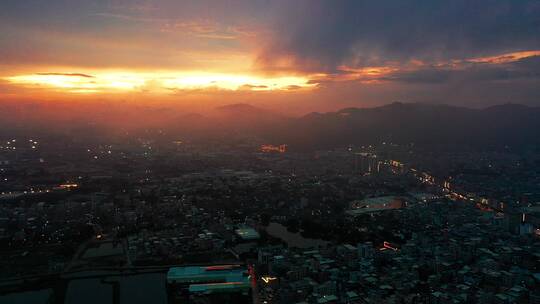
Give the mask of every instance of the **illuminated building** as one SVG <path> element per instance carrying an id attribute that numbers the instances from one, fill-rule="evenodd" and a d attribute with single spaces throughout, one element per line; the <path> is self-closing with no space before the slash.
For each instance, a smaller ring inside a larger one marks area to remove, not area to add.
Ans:
<path id="1" fill-rule="evenodd" d="M 61 189 L 66 189 L 77 188 L 78 186 L 78 184 L 70 183 L 66 184 L 62 184 L 57 187 Z"/>
<path id="2" fill-rule="evenodd" d="M 444 189 L 449 190 L 450 190 L 451 186 L 449 181 L 444 181 L 443 185 Z"/>
<path id="3" fill-rule="evenodd" d="M 356 173 L 367 174 L 377 172 L 381 171 L 380 170 L 379 162 L 377 156 L 377 155 L 370 153 L 355 153 L 354 165 L 354 169 Z"/>
<path id="4" fill-rule="evenodd" d="M 362 214 L 402 208 L 404 204 L 403 200 L 399 198 L 392 196 L 383 196 L 381 197 L 369 198 L 362 200 L 356 200 L 349 203 L 351 209 L 345 212 L 350 216 L 354 217 Z"/>
<path id="5" fill-rule="evenodd" d="M 278 146 L 267 144 L 269 145 L 261 145 L 260 150 L 261 152 L 268 153 L 276 152 L 277 153 L 285 153 L 287 149 L 287 145 L 286 144 L 282 144 Z"/>
<path id="6" fill-rule="evenodd" d="M 176 267 L 170 268 L 167 274 L 167 281 L 169 293 L 169 298 L 173 300 L 173 303 L 184 303 L 194 298 L 204 298 L 205 303 L 250 303 L 251 299 L 251 284 L 249 274 L 246 268 L 240 265 L 215 265 L 211 266 L 196 266 Z"/>
<path id="7" fill-rule="evenodd" d="M 397 246 L 389 242 L 385 241 L 383 243 L 383 248 L 389 249 L 395 251 L 399 250 L 398 249 Z"/>

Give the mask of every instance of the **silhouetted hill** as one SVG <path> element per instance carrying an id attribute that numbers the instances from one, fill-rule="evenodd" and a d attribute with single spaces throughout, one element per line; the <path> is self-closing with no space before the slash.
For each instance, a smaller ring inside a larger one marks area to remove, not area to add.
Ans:
<path id="1" fill-rule="evenodd" d="M 236 104 L 233 104 L 221 106 L 216 108 L 217 112 L 236 114 L 259 114 L 267 111 L 266 110 L 247 104 L 240 103 Z"/>
<path id="2" fill-rule="evenodd" d="M 285 124 L 288 122 L 288 118 L 278 113 L 272 111 L 246 104 L 232 104 L 216 108 L 210 115 L 211 121 L 222 130 L 224 131 L 236 133 L 243 133 L 251 135 L 256 135 L 264 137 L 270 137 L 274 132 L 275 125 Z"/>
<path id="3" fill-rule="evenodd" d="M 347 108 L 334 112 L 322 113 L 312 113 L 292 121 L 278 137 L 291 146 L 303 149 L 326 148 L 351 144 L 365 144 L 383 142 L 433 144 L 466 144 L 483 145 L 506 144 L 516 145 L 525 144 L 537 144 L 540 140 L 540 108 L 509 104 L 482 109 L 473 109 L 443 105 L 396 103 L 374 108 Z"/>
<path id="4" fill-rule="evenodd" d="M 0 136 L 11 137 L 21 133 L 30 136 L 54 133 L 80 137 L 91 136 L 99 138 L 127 134 L 154 134 L 152 129 L 168 140 L 180 138 L 189 139 L 226 138 L 231 135 L 254 136 L 273 143 L 287 143 L 291 149 L 306 150 L 332 148 L 351 144 L 360 145 L 384 142 L 426 144 L 493 146 L 511 145 L 515 147 L 535 145 L 540 146 L 540 108 L 514 104 L 505 104 L 482 109 L 474 109 L 446 105 L 395 103 L 373 108 L 347 108 L 332 112 L 323 113 L 313 112 L 301 117 L 293 118 L 247 104 L 234 104 L 219 107 L 203 114 L 186 112 L 170 107 L 132 106 L 126 105 L 103 106 L 99 105 L 40 104 L 28 102 L 0 105 Z"/>
<path id="5" fill-rule="evenodd" d="M 278 113 L 268 110 L 253 106 L 252 105 L 239 103 L 240 104 L 234 104 L 217 107 L 213 113 L 214 117 L 231 118 L 237 120 L 261 121 L 260 120 L 266 121 L 276 119 L 284 119 L 284 116 Z"/>

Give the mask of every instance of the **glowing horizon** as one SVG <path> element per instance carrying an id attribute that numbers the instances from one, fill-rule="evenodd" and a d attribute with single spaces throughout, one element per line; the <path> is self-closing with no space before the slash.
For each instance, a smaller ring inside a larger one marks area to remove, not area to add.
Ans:
<path id="1" fill-rule="evenodd" d="M 141 72 L 126 71 L 120 72 L 95 71 L 90 73 L 70 72 L 55 72 L 24 74 L 9 76 L 1 78 L 12 84 L 27 88 L 49 89 L 62 92 L 73 93 L 105 93 L 135 91 L 145 91 L 153 93 L 160 93 L 178 90 L 189 90 L 212 89 L 236 91 L 240 90 L 263 91 L 307 89 L 315 88 L 316 84 L 310 83 L 310 78 L 303 76 L 289 76 L 265 77 L 246 74 L 228 73 L 219 73 L 188 71 L 175 72 L 171 71 Z"/>
<path id="2" fill-rule="evenodd" d="M 400 64 L 389 63 L 385 65 L 356 67 L 345 65 L 337 66 L 336 71 L 330 73 L 318 71 L 309 73 L 300 71 L 281 72 L 278 76 L 253 69 L 243 69 L 239 72 L 191 70 L 141 70 L 97 68 L 59 67 L 24 67 L 21 71 L 0 75 L 0 81 L 5 81 L 7 85 L 17 89 L 21 96 L 27 90 L 33 94 L 40 91 L 83 95 L 127 93 L 144 93 L 160 95 L 169 94 L 182 91 L 198 91 L 210 93 L 218 91 L 250 91 L 254 92 L 263 91 L 280 91 L 284 92 L 299 91 L 309 91 L 330 83 L 356 83 L 373 86 L 391 82 L 395 80 L 394 76 L 403 73 L 414 73 L 427 67 L 431 64 L 413 59 L 410 63 Z M 498 66 L 540 56 L 540 50 L 529 50 L 482 57 L 463 58 L 459 60 L 455 59 L 444 62 L 440 62 L 431 66 L 442 69 L 465 70 L 469 69 L 471 64 L 486 64 L 494 66 Z"/>
<path id="3" fill-rule="evenodd" d="M 343 107 L 380 105 L 395 101 L 441 103 L 481 106 L 510 102 L 538 104 L 540 42 L 533 27 L 540 13 L 540 9 L 532 0 L 518 1 L 505 0 L 492 4 L 492 15 L 465 3 L 437 2 L 429 5 L 420 1 L 412 1 L 402 5 L 375 2 L 347 1 L 251 1 L 239 0 L 230 2 L 175 0 L 128 1 L 119 0 L 103 1 L 29 1 L 3 1 L 0 12 L 0 101 L 23 100 L 85 102 L 94 100 L 145 102 L 168 100 L 184 105 L 245 102 L 280 108 L 288 112 L 336 110 Z"/>

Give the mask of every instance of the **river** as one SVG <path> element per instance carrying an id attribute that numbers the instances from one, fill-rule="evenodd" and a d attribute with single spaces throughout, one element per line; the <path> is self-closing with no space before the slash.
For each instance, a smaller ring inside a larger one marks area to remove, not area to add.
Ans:
<path id="1" fill-rule="evenodd" d="M 289 247 L 304 248 L 309 248 L 321 246 L 326 246 L 329 242 L 323 240 L 317 239 L 304 238 L 300 233 L 293 233 L 288 231 L 286 227 L 279 223 L 271 222 L 266 228 L 267 233 L 272 236 L 281 239 L 287 243 Z"/>

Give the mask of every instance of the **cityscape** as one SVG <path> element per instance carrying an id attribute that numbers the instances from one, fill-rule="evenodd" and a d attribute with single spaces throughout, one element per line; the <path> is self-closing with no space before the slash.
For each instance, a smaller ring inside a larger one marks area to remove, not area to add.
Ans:
<path id="1" fill-rule="evenodd" d="M 439 303 L 531 303 L 539 299 L 537 266 L 539 257 L 540 220 L 538 159 L 523 158 L 511 151 L 468 153 L 462 158 L 453 153 L 440 154 L 437 161 L 450 166 L 431 173 L 423 149 L 389 143 L 360 147 L 347 147 L 309 153 L 288 151 L 280 145 L 259 144 L 255 142 L 196 144 L 178 141 L 160 144 L 141 138 L 134 142 L 69 147 L 54 140 L 15 138 L 5 141 L 8 151 L 3 153 L 1 200 L 2 277 L 5 302 L 16 301 L 9 291 L 21 290 L 44 303 L 119 303 L 139 296 L 151 303 L 220 301 L 225 297 L 236 303 Z M 222 279 L 200 278 L 198 272 L 205 267 L 215 267 L 214 272 L 229 272 Z M 151 284 L 144 296 L 131 292 L 139 284 Z M 487 186 L 482 176 L 500 171 Z M 438 172 L 454 172 L 451 177 Z"/>
<path id="2" fill-rule="evenodd" d="M 540 34 L 540 5 L 535 1 L 376 1 L 179 1 L 165 0 L 117 1 L 7 1 L 0 3 L 0 304 L 181 304 L 185 303 L 314 304 L 472 304 L 540 304 Z"/>

